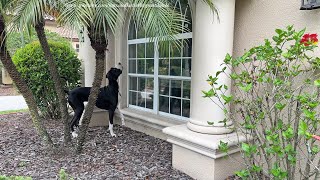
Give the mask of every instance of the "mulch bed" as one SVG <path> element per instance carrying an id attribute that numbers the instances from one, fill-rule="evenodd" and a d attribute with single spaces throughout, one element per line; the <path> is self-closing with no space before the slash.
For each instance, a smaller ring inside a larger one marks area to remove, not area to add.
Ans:
<path id="1" fill-rule="evenodd" d="M 13 85 L 4 85 L 0 84 L 0 96 L 15 96 L 19 95 L 19 94 L 15 88 L 14 89 Z"/>
<path id="2" fill-rule="evenodd" d="M 187 175 L 172 168 L 171 159 L 171 154 L 172 150 L 171 145 L 167 142 L 121 126 L 115 126 L 114 131 L 119 136 L 113 139 L 104 127 L 100 127 L 90 128 L 88 134 L 83 153 L 79 155 L 74 154 L 74 149 L 62 149 L 54 153 L 49 151 L 44 147 L 34 129 L 28 113 L 15 113 L 17 114 L 0 115 L 0 175 L 11 175 L 30 176 L 34 179 L 58 179 L 58 172 L 63 168 L 69 174 L 76 179 L 154 179 L 192 179 Z M 45 122 L 45 124 L 53 138 L 54 142 L 62 143 L 62 123 L 53 120 Z"/>

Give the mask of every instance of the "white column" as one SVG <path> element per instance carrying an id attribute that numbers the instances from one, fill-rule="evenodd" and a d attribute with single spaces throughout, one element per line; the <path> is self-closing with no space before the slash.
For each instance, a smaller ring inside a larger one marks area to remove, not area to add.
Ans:
<path id="1" fill-rule="evenodd" d="M 84 42 L 80 44 L 79 56 L 82 61 L 83 61 L 84 67 L 84 82 L 86 87 L 91 87 L 94 79 L 95 71 L 96 60 L 95 57 L 95 52 L 93 48 L 91 47 L 91 43 L 86 30 L 84 32 Z M 103 77 L 101 86 L 105 86 L 106 84 L 106 80 L 105 76 L 106 72 L 104 72 L 104 76 Z M 108 51 L 106 51 L 106 60 L 108 57 Z"/>
<path id="2" fill-rule="evenodd" d="M 212 13 L 208 6 L 202 1 L 198 0 L 196 3 L 196 8 L 194 20 L 193 39 L 194 42 L 193 47 L 192 74 L 191 101 L 191 118 L 187 125 L 190 130 L 202 133 L 211 134 L 223 134 L 232 132 L 231 128 L 233 124 L 230 122 L 226 123 L 230 128 L 225 128 L 223 123 L 218 122 L 224 120 L 225 116 L 222 110 L 209 99 L 203 97 L 202 90 L 209 90 L 210 86 L 207 81 L 209 74 L 214 75 L 216 71 L 221 70 L 220 66 L 223 62 L 224 58 L 227 53 L 232 53 L 233 47 L 234 24 L 235 8 L 235 0 L 215 0 L 214 3 L 218 9 L 219 13 L 220 21 L 213 17 Z M 219 77 L 219 82 L 229 85 L 231 84 L 230 80 L 226 77 Z M 214 125 L 209 125 L 208 122 L 214 122 Z"/>

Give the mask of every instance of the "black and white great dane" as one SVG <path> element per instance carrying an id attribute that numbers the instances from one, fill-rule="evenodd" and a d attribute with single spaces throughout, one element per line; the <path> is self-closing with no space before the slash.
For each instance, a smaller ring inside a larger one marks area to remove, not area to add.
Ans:
<path id="1" fill-rule="evenodd" d="M 120 62 L 117 67 L 111 68 L 105 77 L 109 80 L 108 86 L 100 88 L 96 104 L 97 108 L 108 110 L 109 114 L 109 130 L 112 137 L 114 137 L 117 135 L 113 131 L 113 118 L 115 112 L 118 108 L 122 124 L 123 125 L 125 124 L 123 115 L 117 106 L 118 105 L 118 101 L 119 85 L 117 81 L 118 78 L 122 73 L 123 68 Z M 74 111 L 74 115 L 71 121 L 70 127 L 72 132 L 73 138 L 78 136 L 74 128 L 79 126 L 79 122 L 83 113 L 85 107 L 83 102 L 87 102 L 90 94 L 91 87 L 79 87 L 69 91 L 65 91 L 68 95 L 68 102 Z"/>

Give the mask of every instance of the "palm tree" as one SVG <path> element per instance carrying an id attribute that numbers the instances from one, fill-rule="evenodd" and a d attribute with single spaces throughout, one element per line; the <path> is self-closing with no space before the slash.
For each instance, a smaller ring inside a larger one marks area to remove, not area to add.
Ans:
<path id="1" fill-rule="evenodd" d="M 59 22 L 75 29 L 78 31 L 84 27 L 87 31 L 92 47 L 96 52 L 96 66 L 94 80 L 90 94 L 88 103 L 86 107 L 79 133 L 77 148 L 77 152 L 80 153 L 85 140 L 85 137 L 89 123 L 91 118 L 98 93 L 102 81 L 105 65 L 104 61 L 106 57 L 105 52 L 107 48 L 107 32 L 115 33 L 122 30 L 120 29 L 124 27 L 125 18 L 129 17 L 137 22 L 145 31 L 152 40 L 158 40 L 160 43 L 160 47 L 175 39 L 174 35 L 179 33 L 183 28 L 180 22 L 184 20 L 180 14 L 174 11 L 171 6 L 165 6 L 168 0 L 66 0 L 59 0 L 63 2 L 63 6 L 59 8 L 60 10 Z M 216 14 L 217 10 L 211 0 L 203 0 L 210 7 L 214 14 Z M 156 3 L 163 6 L 156 7 L 146 6 L 149 4 L 154 4 Z M 126 4 L 138 5 L 141 7 L 127 7 Z"/>
<path id="2" fill-rule="evenodd" d="M 6 44 L 6 39 L 5 41 L 6 35 L 6 13 L 11 5 L 12 5 L 10 0 L 1 0 L 0 3 L 0 43 L 1 41 L 0 48 L 0 58 L 3 65 L 7 70 L 11 78 L 12 78 L 21 94 L 22 94 L 28 106 L 31 116 L 34 125 L 37 131 L 40 136 L 44 141 L 44 142 L 52 148 L 54 147 L 54 145 L 45 127 L 42 123 L 42 122 L 38 113 L 38 108 L 35 100 L 31 90 L 28 88 L 27 84 L 22 78 L 20 74 L 13 63 L 10 55 L 7 49 Z"/>
<path id="3" fill-rule="evenodd" d="M 67 103 L 62 83 L 58 71 L 57 66 L 52 55 L 45 33 L 44 26 L 45 26 L 44 19 L 44 15 L 49 14 L 53 14 L 57 15 L 58 10 L 51 7 L 59 7 L 55 5 L 60 1 L 48 0 L 16 0 L 15 12 L 16 13 L 12 22 L 16 26 L 20 29 L 26 28 L 30 28 L 32 25 L 35 29 L 46 59 L 47 59 L 49 70 L 52 79 L 53 79 L 55 90 L 57 94 L 59 103 L 60 113 L 62 120 L 64 124 L 64 141 L 67 145 L 71 140 L 71 137 L 68 116 L 69 118 L 67 107 Z"/>

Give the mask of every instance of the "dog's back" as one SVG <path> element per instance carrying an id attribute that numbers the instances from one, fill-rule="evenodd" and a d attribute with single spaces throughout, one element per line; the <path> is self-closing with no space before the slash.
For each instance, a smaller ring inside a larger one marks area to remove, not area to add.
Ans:
<path id="1" fill-rule="evenodd" d="M 89 100 L 88 99 L 88 98 L 90 94 L 91 87 L 80 87 L 76 88 L 72 90 L 67 94 L 69 94 L 68 96 L 68 100 L 72 102 L 77 101 L 82 102 L 82 103 Z"/>

